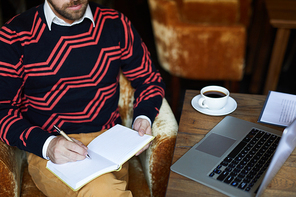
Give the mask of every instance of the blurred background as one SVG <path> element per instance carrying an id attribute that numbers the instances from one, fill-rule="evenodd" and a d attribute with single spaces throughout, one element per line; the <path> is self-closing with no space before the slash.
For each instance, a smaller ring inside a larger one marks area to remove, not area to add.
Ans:
<path id="1" fill-rule="evenodd" d="M 244 71 L 242 79 L 239 83 L 239 88 L 234 92 L 253 94 L 264 94 L 263 89 L 270 58 L 275 37 L 276 29 L 271 26 L 268 19 L 268 14 L 263 0 L 250 1 L 250 14 L 249 23 L 247 27 L 247 32 L 244 59 Z M 125 14 L 131 21 L 141 36 L 150 51 L 152 59 L 156 67 L 160 72 L 166 84 L 166 98 L 170 104 L 172 101 L 172 96 L 175 91 L 171 84 L 172 79 L 172 75 L 161 66 L 157 52 L 151 19 L 151 15 L 148 3 L 148 0 L 98 0 L 97 2 L 117 10 Z M 290 33 L 288 44 L 283 63 L 276 91 L 278 91 L 292 94 L 296 94 L 296 32 L 294 28 Z M 0 0 L 0 24 L 1 26 L 12 17 L 26 10 L 43 3 L 43 0 Z M 187 79 L 180 77 L 180 92 L 176 110 L 174 112 L 177 120 L 179 121 L 180 115 L 182 108 L 184 94 L 186 89 L 193 89 L 198 90 L 207 85 L 224 85 L 224 81 L 214 80 L 216 81 L 206 80 L 197 80 Z M 214 53 L 211 58 L 216 58 Z"/>

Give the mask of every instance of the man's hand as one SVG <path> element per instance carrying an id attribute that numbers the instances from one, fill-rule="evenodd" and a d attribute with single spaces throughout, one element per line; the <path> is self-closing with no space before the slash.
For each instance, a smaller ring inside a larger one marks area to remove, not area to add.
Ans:
<path id="1" fill-rule="evenodd" d="M 142 136 L 145 134 L 152 135 L 152 132 L 150 124 L 148 120 L 140 118 L 138 118 L 134 123 L 134 128 L 137 132 L 138 130 L 139 135 Z M 149 147 L 151 143 L 148 144 L 135 155 L 137 156 L 139 155 Z"/>
<path id="2" fill-rule="evenodd" d="M 72 138 L 74 142 L 71 142 L 67 140 L 63 137 L 57 137 L 51 140 L 47 149 L 47 155 L 53 163 L 60 164 L 69 162 L 73 162 L 78 160 L 82 160 L 86 158 L 87 152 L 87 147 L 81 142 Z"/>

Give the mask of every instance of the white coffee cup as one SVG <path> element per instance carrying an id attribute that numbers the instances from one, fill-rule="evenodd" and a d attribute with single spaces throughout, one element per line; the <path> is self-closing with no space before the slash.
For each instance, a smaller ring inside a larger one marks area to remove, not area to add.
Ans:
<path id="1" fill-rule="evenodd" d="M 229 96 L 229 92 L 226 88 L 219 86 L 207 86 L 203 88 L 202 89 L 200 93 L 201 96 L 199 100 L 198 101 L 199 106 L 203 108 L 206 108 L 210 110 L 218 110 L 222 108 L 227 104 Z"/>

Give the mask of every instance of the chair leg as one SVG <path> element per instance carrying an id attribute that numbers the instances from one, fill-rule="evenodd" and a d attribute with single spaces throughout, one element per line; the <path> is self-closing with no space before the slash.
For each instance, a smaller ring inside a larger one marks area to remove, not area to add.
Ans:
<path id="1" fill-rule="evenodd" d="M 224 83 L 224 87 L 228 89 L 230 93 L 237 93 L 239 92 L 240 82 L 238 81 L 225 81 Z"/>

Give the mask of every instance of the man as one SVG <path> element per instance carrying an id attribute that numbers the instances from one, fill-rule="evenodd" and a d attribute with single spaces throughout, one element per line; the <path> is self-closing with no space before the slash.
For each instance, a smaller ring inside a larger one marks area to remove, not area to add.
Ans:
<path id="1" fill-rule="evenodd" d="M 160 76 L 151 62 L 150 54 L 128 19 L 123 15 L 114 10 L 83 0 L 47 0 L 45 3 L 15 17 L 9 21 L 1 28 L 0 37 L 0 137 L 3 142 L 31 153 L 28 157 L 29 171 L 38 188 L 48 196 L 83 196 L 87 195 L 110 196 L 131 196 L 130 192 L 125 190 L 127 180 L 127 164 L 119 173 L 109 173 L 98 178 L 87 185 L 77 192 L 71 190 L 45 169 L 47 158 L 56 163 L 73 162 L 84 159 L 87 153 L 86 144 L 105 130 L 121 122 L 118 109 L 119 89 L 118 81 L 120 70 L 129 79 L 135 89 L 134 116 L 133 128 L 138 131 L 140 135 L 151 134 L 151 126 L 157 114 L 164 96 L 164 85 Z M 58 126 L 75 139 L 76 143 L 70 142 L 57 135 L 52 125 Z M 145 147 L 139 154 L 148 147 Z"/>

